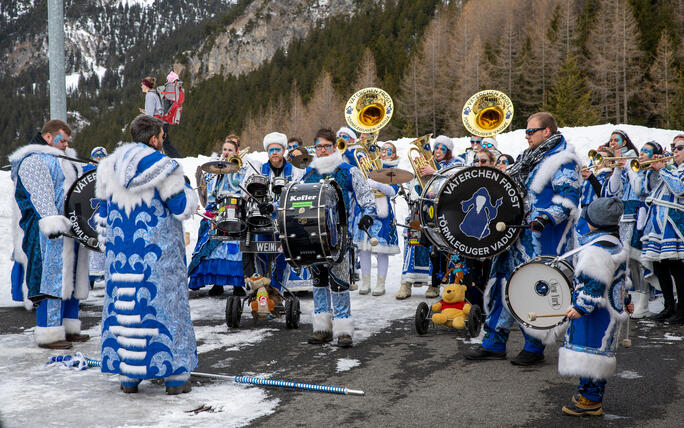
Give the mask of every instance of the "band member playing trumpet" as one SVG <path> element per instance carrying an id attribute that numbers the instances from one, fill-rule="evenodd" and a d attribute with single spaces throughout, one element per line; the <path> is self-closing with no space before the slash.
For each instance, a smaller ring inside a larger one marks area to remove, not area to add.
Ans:
<path id="1" fill-rule="evenodd" d="M 591 158 L 589 165 L 580 170 L 580 174 L 583 180 L 582 184 L 580 205 L 583 208 L 587 206 L 595 199 L 601 196 L 601 192 L 605 181 L 610 175 L 612 171 L 611 165 L 606 162 L 594 163 Z M 589 232 L 586 221 L 583 218 L 579 218 L 575 227 L 579 237 Z M 601 146 L 597 149 L 597 153 L 604 158 L 614 157 L 613 151 L 606 146 Z"/>
<path id="2" fill-rule="evenodd" d="M 649 207 L 648 217 L 642 238 L 643 246 L 642 258 L 646 261 L 652 261 L 655 273 L 659 280 L 666 306 L 657 319 L 677 324 L 684 324 L 684 243 L 682 237 L 684 233 L 684 135 L 680 135 L 674 138 L 673 149 L 674 163 L 670 166 L 666 166 L 665 161 L 651 163 L 651 165 L 657 178 L 654 188 L 646 199 L 646 203 Z M 675 310 L 675 305 L 672 282 L 674 277 L 678 298 L 678 302 Z"/>
<path id="3" fill-rule="evenodd" d="M 164 379 L 167 394 L 173 395 L 191 391 L 190 373 L 198 364 L 195 336 L 191 320 L 186 281 L 185 250 L 182 221 L 192 216 L 198 204 L 197 194 L 186 184 L 182 166 L 162 153 L 163 135 L 163 121 L 150 116 L 140 114 L 130 125 L 133 143 L 123 144 L 99 164 L 95 195 L 102 201 L 96 219 L 101 238 L 105 243 L 107 258 L 105 275 L 106 285 L 102 318 L 102 372 L 119 374 L 121 389 L 125 394 L 138 392 L 138 384 L 145 379 Z"/>
<path id="4" fill-rule="evenodd" d="M 389 255 L 399 253 L 397 230 L 395 224 L 395 217 L 391 202 L 391 198 L 395 196 L 398 189 L 396 185 L 385 184 L 369 179 L 368 183 L 371 189 L 381 192 L 384 196 L 375 198 L 377 210 L 377 217 L 370 230 L 370 235 L 378 239 L 378 244 L 374 247 L 370 245 L 368 236 L 362 231 L 355 231 L 353 239 L 358 249 L 361 267 L 361 286 L 358 294 L 369 294 L 371 286 L 371 253 L 375 253 L 377 260 L 377 279 L 372 295 L 377 296 L 385 294 L 385 282 L 388 270 Z M 399 160 L 394 144 L 387 142 L 382 147 L 380 156 L 384 168 L 393 168 L 398 166 Z"/>
<path id="5" fill-rule="evenodd" d="M 616 157 L 614 170 L 603 186 L 603 196 L 620 198 L 625 204 L 623 216 L 620 221 L 620 235 L 623 245 L 629 253 L 628 266 L 628 271 L 632 285 L 632 290 L 636 292 L 635 296 L 635 317 L 641 317 L 648 314 L 648 286 L 641 260 L 641 251 L 642 247 L 640 239 L 642 232 L 642 228 L 638 227 L 645 220 L 646 210 L 643 202 L 655 184 L 656 174 L 646 173 L 646 171 L 634 171 L 626 166 L 630 157 L 636 157 L 638 152 L 636 148 L 625 132 L 621 130 L 614 130 L 611 135 L 609 146 L 614 149 Z M 654 145 L 645 145 L 648 151 L 641 154 L 644 158 L 652 156 Z M 643 217 L 642 222 L 638 221 L 639 216 Z M 662 153 L 662 149 L 658 150 Z"/>
<path id="6" fill-rule="evenodd" d="M 485 336 L 480 347 L 466 351 L 466 358 L 472 360 L 506 359 L 506 344 L 510 329 L 516 321 L 504 305 L 502 299 L 502 288 L 516 267 L 540 255 L 560 255 L 572 248 L 574 244 L 572 223 L 576 217 L 580 194 L 579 171 L 580 160 L 558 130 L 555 119 L 550 113 L 540 112 L 529 117 L 525 133 L 529 148 L 522 153 L 519 159 L 507 172 L 525 192 L 526 221 L 531 227 L 523 230 L 519 239 L 511 248 L 493 258 L 490 278 L 485 295 L 485 309 L 487 316 L 484 326 Z M 524 349 L 511 362 L 517 365 L 531 365 L 544 361 L 544 346 L 540 338 L 535 337 L 540 331 L 523 330 L 525 341 Z"/>
<path id="7" fill-rule="evenodd" d="M 244 280 L 246 276 L 243 267 L 243 254 L 239 251 L 240 240 L 228 241 L 210 240 L 213 231 L 209 220 L 203 218 L 200 223 L 197 242 L 188 267 L 189 289 L 196 290 L 210 284 L 214 284 L 207 294 L 211 296 L 217 296 L 224 293 L 224 287 L 233 286 L 233 295 L 245 295 Z M 245 167 L 239 171 L 227 174 L 209 175 L 199 178 L 206 181 L 207 203 L 205 210 L 205 215 L 211 218 L 215 216 L 219 208 L 217 198 L 220 194 L 241 194 L 239 186 L 243 180 Z M 221 159 L 227 160 L 238 156 L 239 144 L 229 136 L 224 141 L 221 147 Z M 252 272 L 248 272 L 250 276 Z"/>
<path id="8" fill-rule="evenodd" d="M 420 167 L 420 174 L 424 176 L 434 175 L 439 170 L 445 169 L 454 166 L 458 166 L 462 165 L 461 159 L 453 156 L 453 141 L 448 136 L 440 135 L 435 139 L 433 149 L 433 157 L 437 167 L 436 171 L 431 165 L 427 164 Z M 432 276 L 431 285 L 426 292 L 425 296 L 429 298 L 437 297 L 446 272 L 449 258 L 448 254 L 433 249 L 430 255 L 432 270 Z"/>
<path id="9" fill-rule="evenodd" d="M 310 267 L 314 281 L 313 296 L 314 303 L 313 326 L 313 335 L 308 341 L 312 344 L 324 344 L 336 338 L 340 347 L 352 347 L 353 324 L 351 312 L 349 286 L 349 257 L 347 253 L 340 263 L 330 265 L 326 264 L 315 264 Z M 347 212 L 355 201 L 361 212 L 358 227 L 362 230 L 369 230 L 376 214 L 375 198 L 365 178 L 359 169 L 343 161 L 342 156 L 335 146 L 335 134 L 329 129 L 320 129 L 315 135 L 316 158 L 307 169 L 302 181 L 308 183 L 314 183 L 326 178 L 333 178 L 341 187 Z"/>
<path id="10" fill-rule="evenodd" d="M 14 300 L 24 300 L 27 309 L 37 305 L 36 313 L 37 325 L 34 331 L 34 337 L 39 347 L 55 349 L 70 349 L 72 341 L 85 341 L 90 336 L 81 334 L 81 323 L 79 319 L 79 300 L 87 298 L 89 292 L 88 269 L 88 251 L 76 243 L 74 239 L 62 236 L 70 233 L 72 225 L 69 219 L 63 215 L 66 192 L 79 175 L 79 168 L 69 160 L 59 158 L 63 156 L 76 157 L 76 152 L 68 147 L 72 131 L 67 124 L 59 120 L 52 120 L 47 122 L 28 144 L 10 155 L 11 177 L 14 183 L 14 218 L 16 222 L 13 226 L 15 266 L 12 273 L 13 293 Z"/>

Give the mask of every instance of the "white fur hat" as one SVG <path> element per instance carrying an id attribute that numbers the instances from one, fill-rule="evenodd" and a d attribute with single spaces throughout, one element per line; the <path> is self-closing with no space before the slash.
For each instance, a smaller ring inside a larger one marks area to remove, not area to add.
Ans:
<path id="1" fill-rule="evenodd" d="M 354 140 L 356 140 L 357 136 L 356 132 L 352 129 L 348 127 L 342 127 L 336 132 L 336 137 L 338 137 L 342 134 L 346 134 L 349 136 Z"/>
<path id="2" fill-rule="evenodd" d="M 287 148 L 287 142 L 288 138 L 285 134 L 277 132 L 273 132 L 266 135 L 263 140 L 263 146 L 265 151 L 268 151 L 268 146 L 272 144 L 278 144 L 282 146 L 284 152 Z"/>
<path id="3" fill-rule="evenodd" d="M 442 144 L 446 146 L 448 150 L 454 151 L 453 150 L 453 143 L 452 139 L 444 135 L 439 135 L 441 136 L 436 137 L 434 141 L 433 148 L 434 149 L 438 144 Z"/>
<path id="4" fill-rule="evenodd" d="M 488 143 L 492 144 L 492 148 L 496 149 L 498 148 L 498 144 L 497 140 L 491 137 L 488 137 L 483 139 L 481 144 L 482 144 L 484 148 L 484 145 Z"/>

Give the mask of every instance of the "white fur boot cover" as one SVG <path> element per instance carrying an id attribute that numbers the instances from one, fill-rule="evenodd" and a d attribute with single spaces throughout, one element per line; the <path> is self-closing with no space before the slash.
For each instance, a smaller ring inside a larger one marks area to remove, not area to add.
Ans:
<path id="1" fill-rule="evenodd" d="M 46 327 L 39 327 L 37 326 L 34 331 L 34 337 L 37 344 L 47 344 L 59 341 L 65 341 L 65 330 L 64 326 Z"/>

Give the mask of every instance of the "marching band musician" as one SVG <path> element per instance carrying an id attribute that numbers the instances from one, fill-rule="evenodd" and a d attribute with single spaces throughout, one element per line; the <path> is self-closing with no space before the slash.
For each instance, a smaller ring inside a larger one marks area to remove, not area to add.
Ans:
<path id="1" fill-rule="evenodd" d="M 485 295 L 485 309 L 487 316 L 484 326 L 485 336 L 480 346 L 465 353 L 466 360 L 506 359 L 506 344 L 510 330 L 515 320 L 503 303 L 502 288 L 516 267 L 539 255 L 560 255 L 572 248 L 574 243 L 572 226 L 577 214 L 580 193 L 579 172 L 580 162 L 573 149 L 558 130 L 555 119 L 547 112 L 538 112 L 528 118 L 526 133 L 529 148 L 524 151 L 518 160 L 507 172 L 525 192 L 526 223 L 530 224 L 530 229 L 523 229 L 519 239 L 513 246 L 493 259 L 490 278 Z M 531 365 L 541 363 L 544 359 L 544 346 L 541 340 L 530 335 L 538 332 L 523 330 L 525 345 L 522 351 L 510 362 L 516 365 Z"/>
<path id="2" fill-rule="evenodd" d="M 452 155 L 453 149 L 453 141 L 448 136 L 440 135 L 435 139 L 433 149 L 433 157 L 439 171 L 453 166 L 462 166 L 461 159 Z M 431 285 L 426 292 L 425 297 L 430 298 L 437 297 L 440 292 L 440 287 L 447 269 L 449 257 L 445 252 L 434 250 L 430 254 L 432 270 L 432 276 Z M 429 165 L 424 165 L 420 169 L 420 173 L 424 176 L 434 175 L 437 171 Z"/>
<path id="3" fill-rule="evenodd" d="M 610 165 L 606 163 L 595 165 L 591 159 L 588 165 L 580 170 L 582 181 L 580 205 L 583 208 L 589 205 L 592 201 L 601 196 L 602 188 L 606 180 L 612 172 Z M 589 229 L 585 220 L 580 217 L 575 226 L 578 236 L 588 233 Z M 606 146 L 600 146 L 597 150 L 598 154 L 604 157 L 614 157 L 614 153 Z"/>
<path id="4" fill-rule="evenodd" d="M 494 166 L 498 169 L 504 172 L 505 172 L 508 167 L 514 164 L 515 160 L 514 159 L 511 155 L 507 154 L 503 154 L 499 155 Z"/>
<path id="5" fill-rule="evenodd" d="M 483 137 L 472 135 L 471 134 L 470 141 L 471 146 L 464 151 L 459 157 L 464 165 L 469 166 L 473 164 L 475 159 L 475 156 L 478 151 L 482 149 L 482 145 Z"/>
<path id="6" fill-rule="evenodd" d="M 88 252 L 73 239 L 62 235 L 70 234 L 71 221 L 63 215 L 66 193 L 79 176 L 79 168 L 67 159 L 59 159 L 63 156 L 76 157 L 76 152 L 68 147 L 72 130 L 67 124 L 59 120 L 49 120 L 28 144 L 10 155 L 11 177 L 14 183 L 13 228 L 15 266 L 12 273 L 13 296 L 15 300 L 23 300 L 28 309 L 35 305 L 37 326 L 34 331 L 34 337 L 39 347 L 54 349 L 70 349 L 73 341 L 80 342 L 88 340 L 89 336 L 81 333 L 81 323 L 79 319 L 79 300 L 85 299 L 89 292 L 88 269 Z"/>
<path id="7" fill-rule="evenodd" d="M 89 281 L 92 289 L 95 282 L 100 281 L 104 279 L 104 275 L 105 253 L 91 250 L 89 253 Z M 90 160 L 96 163 L 103 159 L 108 155 L 107 150 L 103 147 L 99 146 L 91 149 Z M 84 173 L 96 169 L 96 165 L 90 163 L 84 165 L 82 169 Z"/>
<path id="8" fill-rule="evenodd" d="M 191 260 L 188 266 L 189 289 L 196 290 L 213 283 L 213 287 L 209 290 L 208 295 L 213 296 L 223 295 L 225 286 L 233 286 L 233 295 L 242 296 L 246 294 L 244 288 L 245 272 L 243 268 L 243 255 L 240 250 L 240 240 L 223 241 L 210 239 L 213 232 L 210 221 L 204 218 L 200 222 L 197 242 L 192 254 Z M 207 202 L 205 209 L 205 215 L 211 218 L 215 217 L 219 208 L 217 204 L 217 196 L 223 194 L 241 194 L 239 186 L 244 176 L 245 167 L 239 171 L 227 174 L 209 175 L 202 178 L 206 180 Z M 237 137 L 228 135 L 221 146 L 221 159 L 226 160 L 238 155 L 239 145 Z"/>
<path id="9" fill-rule="evenodd" d="M 376 220 L 369 231 L 370 235 L 378 239 L 378 244 L 372 248 L 369 242 L 368 236 L 362 231 L 355 229 L 353 239 L 358 249 L 361 267 L 361 286 L 358 294 L 369 294 L 371 286 L 371 253 L 375 253 L 377 260 L 377 281 L 372 293 L 373 297 L 385 294 L 385 282 L 387 275 L 390 255 L 399 253 L 397 229 L 395 223 L 395 217 L 391 202 L 391 198 L 395 196 L 398 189 L 396 185 L 385 184 L 369 179 L 368 183 L 371 189 L 384 193 L 384 197 L 375 197 L 377 211 Z M 398 166 L 399 160 L 394 144 L 388 142 L 382 145 L 380 154 L 384 168 L 393 168 Z"/>
<path id="10" fill-rule="evenodd" d="M 323 344 L 337 338 L 339 347 L 353 347 L 353 326 L 350 303 L 349 282 L 349 257 L 347 253 L 341 262 L 333 265 L 323 264 L 313 264 L 310 269 L 314 280 L 313 297 L 314 303 L 313 326 L 313 335 L 308 341 L 312 344 Z M 373 225 L 373 218 L 376 214 L 375 198 L 365 178 L 359 169 L 343 161 L 342 156 L 335 146 L 335 134 L 329 129 L 320 129 L 315 136 L 316 157 L 306 171 L 302 181 L 306 183 L 315 183 L 325 178 L 333 178 L 341 187 L 347 212 L 349 212 L 353 200 L 359 206 L 361 214 L 357 226 L 363 230 L 368 230 Z"/>
<path id="11" fill-rule="evenodd" d="M 656 174 L 648 174 L 644 171 L 634 172 L 629 167 L 625 168 L 628 163 L 628 159 L 617 159 L 613 172 L 604 184 L 602 192 L 605 197 L 619 197 L 624 203 L 624 212 L 620 222 L 620 236 L 629 256 L 628 262 L 628 272 L 631 283 L 631 290 L 635 291 L 635 317 L 642 317 L 648 313 L 648 283 L 645 279 L 644 268 L 641 263 L 641 246 L 640 238 L 643 231 L 638 227 L 645 219 L 646 211 L 644 207 L 644 200 L 655 184 Z M 614 130 L 611 134 L 609 145 L 614 150 L 615 156 L 621 157 L 636 156 L 639 152 L 625 132 L 621 130 Z M 656 143 L 650 145 L 650 149 L 645 144 L 647 152 L 643 152 L 642 156 L 652 157 L 653 148 L 660 145 Z M 662 154 L 662 148 L 658 151 Z M 642 220 L 638 221 L 640 216 Z"/>
<path id="12" fill-rule="evenodd" d="M 356 143 L 358 137 L 355 131 L 349 127 L 344 126 L 337 130 L 336 136 L 337 140 L 342 139 L 345 141 L 346 145 L 343 155 L 345 162 L 353 166 L 358 167 L 357 161 L 354 154 L 355 150 L 361 146 Z M 351 281 L 350 290 L 355 291 L 357 288 L 358 274 L 356 269 L 359 265 L 358 255 L 354 250 L 354 246 L 352 245 L 349 250 L 351 259 L 350 270 L 353 274 Z M 348 216 L 348 227 L 350 231 L 354 231 L 354 226 L 358 219 L 360 211 L 358 207 L 354 205 Z"/>
<path id="13" fill-rule="evenodd" d="M 645 201 L 649 209 L 645 228 L 641 239 L 643 244 L 642 258 L 646 261 L 652 261 L 655 273 L 659 281 L 665 301 L 665 308 L 656 318 L 676 324 L 684 324 L 684 265 L 684 202 L 684 135 L 679 135 L 674 138 L 673 147 L 674 164 L 667 166 L 664 161 L 651 164 L 657 179 L 654 187 Z M 673 277 L 676 286 L 678 302 L 675 310 L 672 282 Z"/>
<path id="14" fill-rule="evenodd" d="M 344 152 L 344 161 L 349 164 L 356 167 L 357 166 L 357 162 L 354 156 L 354 150 L 360 147 L 360 145 L 356 144 L 357 134 L 352 128 L 343 126 L 337 131 L 336 136 L 337 139 L 344 139 L 346 143 L 346 149 Z"/>
<path id="15" fill-rule="evenodd" d="M 140 382 L 145 379 L 164 379 L 167 394 L 174 395 L 191 391 L 190 372 L 196 368 L 198 363 L 195 335 L 191 319 L 186 282 L 185 250 L 182 221 L 192 216 L 198 204 L 197 195 L 185 181 L 182 167 L 174 160 L 163 154 L 163 121 L 150 116 L 138 115 L 130 125 L 132 139 L 136 142 L 121 145 L 99 164 L 95 196 L 102 201 L 96 217 L 100 239 L 104 241 L 107 257 L 105 274 L 106 290 L 103 304 L 101 362 L 102 372 L 119 374 L 120 386 L 123 393 L 136 393 Z"/>

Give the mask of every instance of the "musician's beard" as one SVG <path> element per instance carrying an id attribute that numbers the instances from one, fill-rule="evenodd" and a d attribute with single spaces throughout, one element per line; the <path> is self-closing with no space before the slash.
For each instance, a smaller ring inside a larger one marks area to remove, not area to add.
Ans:
<path id="1" fill-rule="evenodd" d="M 313 160 L 310 166 L 321 174 L 327 174 L 333 172 L 343 161 L 341 153 L 336 150 L 331 155 L 324 157 L 318 157 Z"/>

